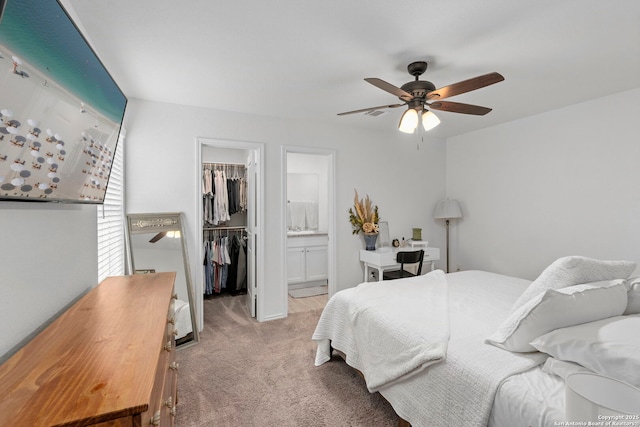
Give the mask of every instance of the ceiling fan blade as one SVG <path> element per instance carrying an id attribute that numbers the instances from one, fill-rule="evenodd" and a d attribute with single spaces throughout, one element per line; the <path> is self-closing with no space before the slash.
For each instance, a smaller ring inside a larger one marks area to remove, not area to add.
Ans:
<path id="1" fill-rule="evenodd" d="M 386 105 L 362 109 L 351 111 L 336 114 L 340 116 L 345 115 L 359 113 L 372 111 L 381 109 L 390 108 L 395 108 L 400 107 L 407 104 L 393 104 L 389 105 Z"/>
<path id="2" fill-rule="evenodd" d="M 413 95 L 407 92 L 402 89 L 387 82 L 378 78 L 365 78 L 364 80 L 375 86 L 396 96 L 403 100 L 408 101 L 413 99 Z"/>
<path id="3" fill-rule="evenodd" d="M 168 232 L 159 232 L 153 237 L 148 241 L 151 243 L 155 243 L 164 237 L 167 233 Z"/>
<path id="4" fill-rule="evenodd" d="M 443 111 L 466 114 L 475 115 L 486 115 L 493 110 L 490 108 L 474 105 L 461 103 L 446 101 L 436 101 L 430 104 L 427 104 L 431 109 L 436 110 Z"/>
<path id="5" fill-rule="evenodd" d="M 503 81 L 504 77 L 500 74 L 496 72 L 491 73 L 480 76 L 456 83 L 432 91 L 427 94 L 427 99 L 443 99 L 471 91 L 478 89 Z"/>

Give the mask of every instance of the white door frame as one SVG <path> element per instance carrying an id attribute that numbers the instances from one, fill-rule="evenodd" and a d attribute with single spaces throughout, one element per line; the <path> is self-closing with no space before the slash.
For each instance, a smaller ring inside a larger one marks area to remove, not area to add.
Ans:
<path id="1" fill-rule="evenodd" d="M 283 206 L 282 207 L 282 244 L 281 242 L 282 253 L 281 257 L 282 261 L 281 271 L 283 272 L 283 278 L 285 290 L 284 294 L 284 307 L 287 307 L 286 313 L 288 312 L 287 255 L 287 214 L 287 153 L 293 153 L 329 156 L 328 184 L 329 188 L 328 205 L 328 294 L 329 298 L 337 291 L 336 270 L 337 260 L 336 262 L 335 215 L 336 198 L 335 179 L 335 158 L 336 154 L 335 150 L 306 147 L 290 146 L 282 146 L 282 166 L 281 186 Z"/>
<path id="2" fill-rule="evenodd" d="M 203 227 L 202 211 L 203 207 L 200 191 L 202 184 L 202 153 L 203 147 L 223 148 L 244 150 L 257 152 L 258 174 L 256 181 L 256 202 L 257 206 L 256 233 L 258 237 L 256 247 L 256 287 L 257 309 L 257 321 L 264 322 L 264 299 L 262 295 L 265 278 L 265 267 L 264 262 L 265 246 L 263 229 L 264 219 L 264 170 L 264 143 L 199 137 L 195 139 L 197 147 L 196 154 L 196 165 L 195 170 L 197 198 L 196 214 L 199 236 Z M 199 291 L 196 296 L 199 328 L 202 330 L 204 323 L 202 286 L 203 282 L 203 271 L 200 267 L 194 274 L 196 284 L 195 289 Z M 201 237 L 197 240 L 197 260 L 202 260 L 204 256 Z"/>

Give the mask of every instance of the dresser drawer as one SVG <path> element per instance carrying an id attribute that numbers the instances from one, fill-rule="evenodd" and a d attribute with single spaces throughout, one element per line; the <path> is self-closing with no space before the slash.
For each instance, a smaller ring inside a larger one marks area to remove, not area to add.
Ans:
<path id="1" fill-rule="evenodd" d="M 172 380 L 174 377 L 173 373 L 167 372 L 165 379 L 164 389 L 161 412 L 161 418 L 160 427 L 172 427 L 174 423 L 176 411 L 176 404 L 175 397 L 172 392 Z"/>
<path id="2" fill-rule="evenodd" d="M 378 250 L 374 251 L 360 250 L 360 261 L 381 266 L 390 266 L 396 264 L 396 251 L 390 250 Z"/>
<path id="3" fill-rule="evenodd" d="M 166 325 L 164 331 L 163 341 L 158 360 L 153 388 L 148 410 L 142 414 L 141 420 L 142 426 L 152 426 L 169 427 L 173 426 L 175 412 L 174 383 L 175 371 L 171 370 L 170 366 L 175 360 L 175 353 L 176 349 L 175 340 L 175 303 L 176 295 L 173 293 L 166 316 Z"/>
<path id="4" fill-rule="evenodd" d="M 142 426 L 154 425 L 158 426 L 161 425 L 161 421 L 164 417 L 162 415 L 165 381 L 169 364 L 169 358 L 170 354 L 173 350 L 170 342 L 164 344 L 159 356 L 155 378 L 148 410 L 142 414 Z M 168 344 L 169 352 L 165 349 Z"/>
<path id="5" fill-rule="evenodd" d="M 439 250 L 431 250 L 427 249 L 425 249 L 424 257 L 424 261 L 431 261 L 433 260 L 438 261 L 439 259 Z"/>
<path id="6" fill-rule="evenodd" d="M 388 252 L 390 253 L 385 253 L 381 254 L 379 259 L 380 265 L 393 265 L 397 263 L 396 260 L 397 253 L 393 252 Z"/>

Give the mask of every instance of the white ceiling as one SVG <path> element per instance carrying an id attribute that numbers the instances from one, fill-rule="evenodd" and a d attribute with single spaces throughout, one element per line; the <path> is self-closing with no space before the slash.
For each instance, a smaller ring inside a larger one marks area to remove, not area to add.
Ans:
<path id="1" fill-rule="evenodd" d="M 506 81 L 449 100 L 494 108 L 486 117 L 437 112 L 443 123 L 431 132 L 436 136 L 447 137 L 622 91 L 640 87 L 640 0 L 540 0 L 532 1 L 496 0 L 328 0 L 316 1 L 294 0 L 173 1 L 163 0 L 61 0 L 69 10 L 120 87 L 129 98 L 133 98 L 287 118 L 303 118 L 375 129 L 395 128 L 403 109 L 391 109 L 377 118 L 362 114 L 337 117 L 339 112 L 399 102 L 397 98 L 363 81 L 364 77 L 377 77 L 399 86 L 413 79 L 405 69 L 411 61 L 426 60 L 430 67 L 422 78 L 440 87 L 497 70 Z"/>

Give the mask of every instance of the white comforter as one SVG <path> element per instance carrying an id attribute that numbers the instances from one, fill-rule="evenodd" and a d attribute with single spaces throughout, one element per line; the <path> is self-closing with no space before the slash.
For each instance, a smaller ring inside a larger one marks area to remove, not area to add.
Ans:
<path id="1" fill-rule="evenodd" d="M 450 336 L 445 360 L 411 375 L 405 375 L 378 388 L 379 392 L 390 402 L 397 414 L 415 427 L 426 426 L 486 426 L 496 391 L 504 379 L 542 363 L 547 357 L 539 353 L 525 354 L 512 353 L 484 343 L 484 339 L 496 329 L 508 314 L 513 303 L 527 286 L 530 281 L 479 271 L 466 271 L 446 275 L 448 292 Z M 314 338 L 318 343 L 316 365 L 329 361 L 330 345 L 346 354 L 347 363 L 357 369 L 362 370 L 364 356 L 355 337 L 354 325 L 351 319 L 351 301 L 356 290 L 360 286 L 335 293 L 327 305 L 314 334 Z M 406 335 L 421 334 L 422 325 L 405 316 L 409 310 L 397 310 Z M 405 299 L 412 299 L 411 290 L 403 285 L 403 293 L 408 292 Z M 399 281 L 382 282 L 386 286 L 392 286 Z M 404 279 L 418 282 L 425 279 Z M 375 335 L 379 331 L 368 331 Z M 368 383 L 367 373 L 363 371 Z"/>
<path id="2" fill-rule="evenodd" d="M 348 295 L 348 318 L 343 330 L 351 348 L 347 354 L 358 355 L 358 359 L 350 362 L 364 374 L 368 389 L 372 392 L 412 375 L 433 364 L 443 360 L 446 355 L 449 332 L 449 321 L 446 280 L 445 275 L 440 269 L 414 279 L 363 283 L 356 287 L 345 291 Z M 338 302 L 342 297 L 330 299 L 324 310 L 313 337 L 319 343 L 316 364 L 321 364 L 328 360 L 328 347 L 333 329 L 332 321 L 344 315 L 344 307 Z"/>
<path id="3" fill-rule="evenodd" d="M 175 339 L 181 338 L 192 332 L 192 328 L 191 315 L 189 305 L 187 302 L 179 299 L 175 301 L 175 307 L 174 305 L 176 323 L 175 324 L 175 328 L 177 332 Z"/>

